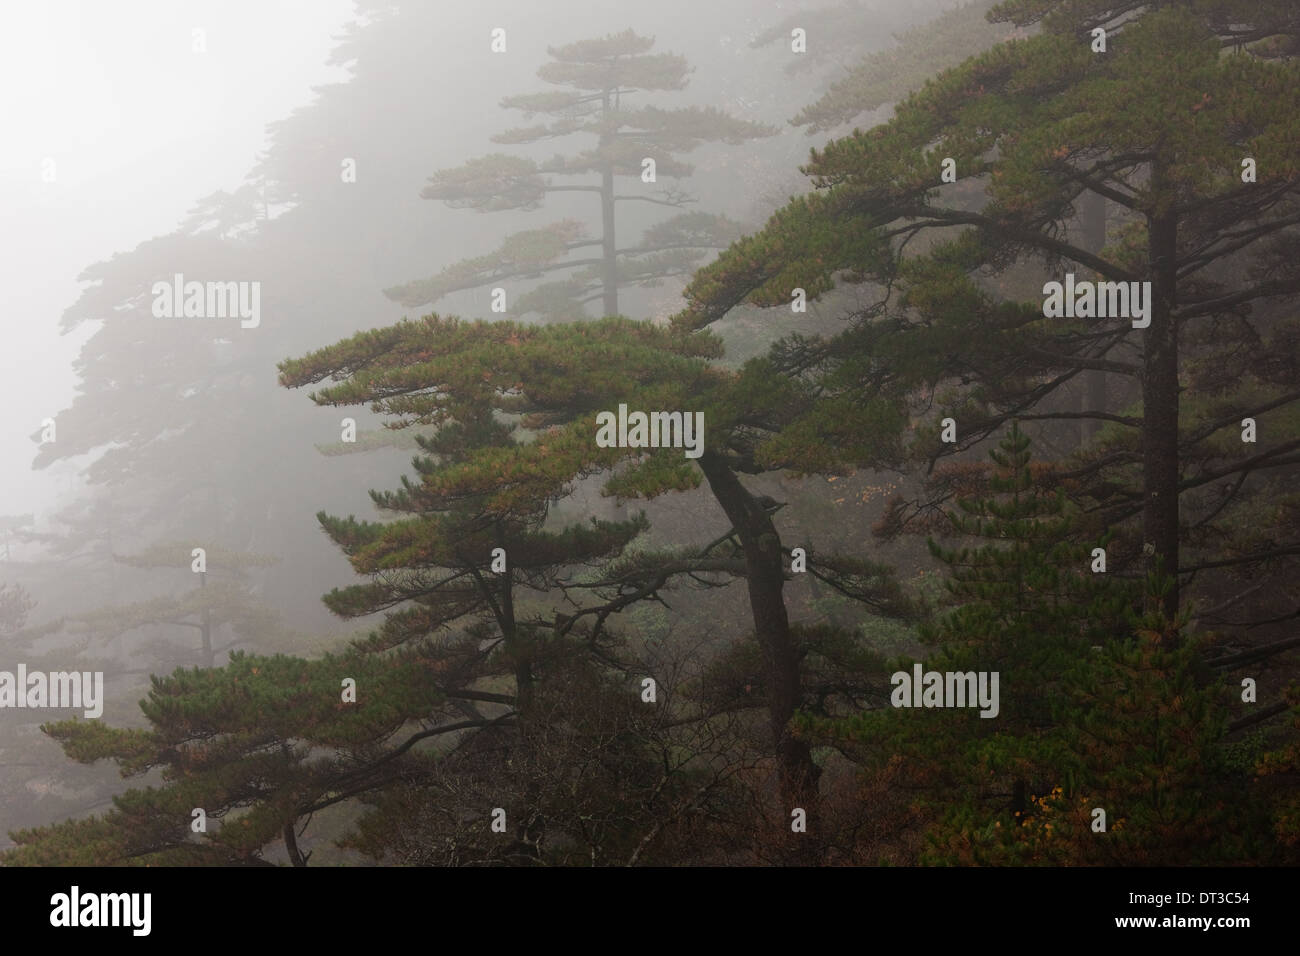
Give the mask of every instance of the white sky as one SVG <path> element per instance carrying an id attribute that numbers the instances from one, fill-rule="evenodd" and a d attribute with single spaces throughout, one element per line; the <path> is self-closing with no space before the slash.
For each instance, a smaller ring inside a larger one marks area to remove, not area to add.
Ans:
<path id="1" fill-rule="evenodd" d="M 5 0 L 0 9 L 0 321 L 0 515 L 42 511 L 71 486 L 70 470 L 59 466 L 36 473 L 30 466 L 36 447 L 29 436 L 71 402 L 76 384 L 72 364 L 87 331 L 60 337 L 57 321 L 78 294 L 77 276 L 84 267 L 171 230 L 200 196 L 238 186 L 264 143 L 264 126 L 312 100 L 311 86 L 344 79 L 344 71 L 324 65 L 335 35 L 354 17 L 350 0 L 84 0 Z M 207 53 L 193 52 L 192 29 L 205 29 Z M 42 182 L 42 163 L 48 157 L 56 163 L 56 182 Z"/>

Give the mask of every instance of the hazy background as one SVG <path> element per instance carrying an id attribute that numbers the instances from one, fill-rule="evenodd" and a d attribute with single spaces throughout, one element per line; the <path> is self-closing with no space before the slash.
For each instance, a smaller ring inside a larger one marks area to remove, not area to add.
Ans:
<path id="1" fill-rule="evenodd" d="M 70 402 L 77 382 L 72 363 L 93 326 L 60 336 L 56 322 L 78 294 L 77 276 L 84 267 L 172 229 L 200 196 L 239 185 L 266 142 L 266 125 L 313 101 L 312 86 L 348 79 L 344 68 L 326 62 L 343 26 L 358 19 L 350 0 L 208 2 L 153 0 L 106 4 L 55 1 L 6 5 L 0 40 L 0 111 L 6 126 L 0 158 L 0 202 L 6 227 L 0 240 L 7 303 L 6 344 L 0 355 L 0 401 L 23 412 L 0 419 L 0 499 L 5 513 L 43 512 L 74 487 L 73 469 L 61 462 L 42 472 L 31 471 L 32 433 Z M 669 101 L 717 103 L 724 90 L 736 115 L 758 118 L 761 93 L 747 89 L 745 72 L 783 52 L 778 48 L 759 53 L 745 48 L 749 37 L 804 5 L 774 0 L 639 3 L 477 2 L 463 4 L 426 0 L 432 22 L 445 28 L 428 36 L 428 57 L 446 63 L 446 75 L 471 62 L 476 72 L 469 84 L 462 75 L 426 120 L 445 129 L 459 159 L 486 150 L 486 136 L 471 138 L 469 130 L 496 131 L 511 118 L 495 106 L 500 94 L 540 87 L 532 75 L 545 58 L 546 46 L 633 27 L 660 38 L 655 49 L 682 52 L 696 69 L 690 88 Z M 497 24 L 511 28 L 510 54 L 487 59 L 487 34 Z M 417 200 L 418 179 L 407 195 L 426 217 L 447 212 Z M 206 54 L 193 52 L 192 30 L 206 32 Z M 802 133 L 786 128 L 782 138 L 796 143 L 794 157 L 803 151 Z M 56 181 L 42 181 L 43 162 L 55 161 Z M 494 237 L 502 230 L 500 220 L 480 223 Z M 782 124 L 787 117 L 768 109 L 765 121 Z"/>
<path id="2" fill-rule="evenodd" d="M 0 418 L 0 499 L 5 513 L 41 512 L 71 486 L 67 467 L 34 473 L 32 432 L 70 402 L 76 385 L 73 362 L 89 328 L 61 337 L 58 316 L 77 297 L 77 275 L 86 266 L 172 228 L 199 196 L 238 186 L 265 141 L 265 125 L 311 99 L 311 86 L 345 77 L 343 69 L 326 65 L 334 34 L 353 17 L 351 0 L 297 2 L 195 2 L 191 0 L 140 0 L 112 4 L 53 1 L 5 5 L 0 33 L 0 112 L 6 123 L 0 156 L 0 203 L 6 228 L 0 234 L 0 249 L 6 302 L 5 347 L 0 352 L 0 402 L 23 413 Z M 192 29 L 206 29 L 207 54 L 192 51 Z M 56 182 L 41 180 L 46 157 L 56 161 Z"/>

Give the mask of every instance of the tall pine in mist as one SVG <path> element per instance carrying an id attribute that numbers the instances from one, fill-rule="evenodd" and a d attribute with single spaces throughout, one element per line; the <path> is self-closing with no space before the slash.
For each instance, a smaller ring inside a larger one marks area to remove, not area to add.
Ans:
<path id="1" fill-rule="evenodd" d="M 664 108 L 633 104 L 640 93 L 682 91 L 690 70 L 683 56 L 650 52 L 655 40 L 629 31 L 547 49 L 553 61 L 540 68 L 537 76 L 560 90 L 505 97 L 500 106 L 547 122 L 511 129 L 492 137 L 499 144 L 517 146 L 576 136 L 588 137 L 588 149 L 543 160 L 496 152 L 434 174 L 420 196 L 483 212 L 538 209 L 550 193 L 587 192 L 599 203 L 600 231 L 592 238 L 581 220 L 567 219 L 507 236 L 495 251 L 449 265 L 433 277 L 388 289 L 388 296 L 412 308 L 430 304 L 455 291 L 490 285 L 505 291 L 508 315 L 535 313 L 549 320 L 582 319 L 587 303 L 599 301 L 602 316 L 619 315 L 619 287 L 628 284 L 651 285 L 673 276 L 686 276 L 712 250 L 723 248 L 739 235 L 735 223 L 707 212 L 681 212 L 646 229 L 639 242 L 619 246 L 617 208 L 626 203 L 645 203 L 680 209 L 696 201 L 679 187 L 657 185 L 689 177 L 693 168 L 677 157 L 707 142 L 738 144 L 777 132 L 771 127 L 735 118 L 713 107 Z M 558 271 L 570 275 L 521 292 L 518 283 Z M 569 253 L 586 248 L 598 254 L 573 259 Z"/>
<path id="2" fill-rule="evenodd" d="M 662 709 L 638 695 L 640 676 L 652 671 L 611 627 L 610 615 L 656 592 L 655 585 L 637 592 L 629 575 L 606 581 L 604 571 L 646 527 L 645 521 L 556 523 L 547 517 L 574 481 L 625 454 L 594 447 L 587 408 L 642 381 L 706 388 L 713 375 L 699 359 L 717 348 L 707 337 L 685 344 L 652 327 L 619 321 L 536 330 L 509 323 L 473 323 L 435 316 L 362 335 L 283 366 L 287 386 L 342 379 L 313 393 L 318 405 L 369 403 L 397 424 L 434 429 L 418 442 L 427 454 L 413 461 L 420 479 L 374 501 L 399 519 L 372 524 L 321 516 L 322 525 L 371 583 L 333 592 L 325 600 L 336 613 L 352 618 L 395 607 L 368 646 L 374 653 L 418 647 L 451 705 L 450 725 L 463 731 L 450 752 L 423 756 L 425 765 L 377 795 L 352 844 L 376 856 L 448 864 L 490 862 L 628 862 L 647 833 L 662 831 L 689 798 L 688 780 L 703 796 L 717 783 L 694 752 L 689 721 L 675 734 L 663 728 Z M 612 794 L 648 793 L 658 780 L 660 796 L 632 811 Z M 593 359 L 617 351 L 616 361 Z"/>

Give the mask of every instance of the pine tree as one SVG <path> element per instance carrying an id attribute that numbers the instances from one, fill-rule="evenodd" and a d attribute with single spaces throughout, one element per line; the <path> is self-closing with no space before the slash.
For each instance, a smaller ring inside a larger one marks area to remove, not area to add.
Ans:
<path id="1" fill-rule="evenodd" d="M 1061 489 L 1046 487 L 1041 468 L 1031 461 L 1029 440 L 1014 422 L 998 448 L 990 451 L 995 470 L 974 481 L 985 492 L 957 499 L 957 510 L 948 513 L 947 533 L 979 542 L 975 547 L 947 548 L 930 539 L 931 553 L 949 570 L 948 599 L 954 606 L 921 629 L 922 640 L 935 649 L 922 663 L 923 671 L 998 674 L 998 710 L 993 718 L 980 717 L 975 709 L 914 709 L 905 705 L 873 710 L 843 723 L 805 721 L 805 725 L 860 743 L 882 765 L 901 756 L 910 785 L 919 788 L 932 823 L 931 838 L 940 842 L 999 818 L 1011 821 L 1025 815 L 1034 794 L 1045 793 L 1057 775 L 1062 748 L 1060 704 L 1064 674 L 1077 659 L 1085 660 L 1111 635 L 1125 628 L 1135 590 L 1110 574 L 1093 572 L 1093 549 L 1107 544 L 1080 539 L 1074 514 Z M 913 660 L 898 660 L 895 673 L 913 674 Z"/>
<path id="2" fill-rule="evenodd" d="M 961 807 L 935 835 L 934 859 L 955 863 L 1118 866 L 1255 864 L 1278 857 L 1266 824 L 1267 805 L 1250 792 L 1246 775 L 1231 766 L 1222 681 L 1208 674 L 1187 621 L 1168 621 L 1155 601 L 1152 610 L 1134 620 L 1131 628 L 1069 662 L 1061 676 L 1054 772 L 1012 820 Z M 1169 581 L 1152 578 L 1145 585 L 1156 597 Z"/>
<path id="3" fill-rule="evenodd" d="M 974 865 L 1188 865 L 1270 859 L 1274 854 L 1261 823 L 1266 806 L 1249 793 L 1245 776 L 1229 766 L 1223 684 L 1203 662 L 1202 648 L 1186 622 L 1168 621 L 1158 607 L 1143 616 L 1140 583 L 1099 572 L 1091 542 L 1081 540 L 1065 495 L 1044 487 L 1044 473 L 1030 461 L 1028 440 L 1014 425 L 992 457 L 999 469 L 981 480 L 995 496 L 962 497 L 949 517 L 952 532 L 988 542 L 976 548 L 947 549 L 931 540 L 932 553 L 949 568 L 948 592 L 958 607 L 939 616 L 922 634 L 937 650 L 922 663 L 927 672 L 999 672 L 999 714 L 989 721 L 949 710 L 886 709 L 840 723 L 804 721 L 806 727 L 863 746 L 869 767 L 894 767 L 895 783 L 921 795 L 914 810 L 927 825 L 923 862 Z M 1158 596 L 1169 580 L 1153 578 L 1144 587 Z M 1172 643 L 1169 635 L 1182 632 L 1188 639 Z M 910 674 L 909 659 L 897 665 Z"/>
<path id="4" fill-rule="evenodd" d="M 1260 755 L 1253 769 L 1266 789 L 1265 802 L 1268 806 L 1272 834 L 1279 849 L 1277 862 L 1293 866 L 1300 858 L 1300 799 L 1294 786 L 1294 780 L 1300 773 L 1300 738 L 1293 734 Z M 1300 686 L 1293 682 L 1286 689 L 1285 701 L 1291 717 L 1290 730 L 1300 730 Z"/>
<path id="5" fill-rule="evenodd" d="M 92 645 L 101 655 L 113 660 L 119 673 L 133 672 L 120 667 L 122 659 L 142 655 L 152 662 L 190 662 L 206 667 L 214 667 L 219 655 L 241 644 L 271 644 L 292 640 L 295 634 L 284 626 L 277 611 L 266 605 L 254 592 L 247 579 L 251 571 L 275 563 L 270 556 L 211 547 L 202 549 L 202 560 L 186 542 L 168 542 L 131 555 L 115 555 L 118 564 L 147 571 L 157 580 L 160 572 L 173 571 L 170 581 L 177 590 L 161 596 L 69 615 L 41 627 L 36 638 L 62 632 L 82 638 L 88 650 Z M 177 651 L 175 635 L 188 633 L 177 628 L 189 628 L 195 637 L 188 648 Z M 145 639 L 131 641 L 129 651 L 125 645 L 130 634 Z M 229 632 L 225 643 L 219 643 L 222 630 Z"/>
<path id="6" fill-rule="evenodd" d="M 568 89 L 506 97 L 500 106 L 551 121 L 505 131 L 492 138 L 499 144 L 522 145 L 579 134 L 597 139 L 593 149 L 540 162 L 504 153 L 494 153 L 434 174 L 421 197 L 483 212 L 537 209 L 551 192 L 589 192 L 600 199 L 600 233 L 589 240 L 583 223 L 569 219 L 508 236 L 495 252 L 449 265 L 436 276 L 386 290 L 386 295 L 412 308 L 430 304 L 455 291 L 499 283 L 514 295 L 507 307 L 511 315 L 536 313 L 550 320 L 582 319 L 586 302 L 600 299 L 603 316 L 619 315 L 619 287 L 626 284 L 652 285 L 668 277 L 686 275 L 710 250 L 722 248 L 740 235 L 736 226 L 724 218 L 701 212 L 680 213 L 647 229 L 640 244 L 620 247 L 616 241 L 616 209 L 620 203 L 643 202 L 677 209 L 695 201 L 678 187 L 617 193 L 616 179 L 635 176 L 641 184 L 689 177 L 693 168 L 676 157 L 706 142 L 740 143 L 777 132 L 768 126 L 736 119 L 713 107 L 663 109 L 653 106 L 631 107 L 626 101 L 638 92 L 683 90 L 689 69 L 684 58 L 668 53 L 650 54 L 655 39 L 629 31 L 547 49 L 553 61 L 537 71 L 542 81 Z M 518 295 L 508 283 L 559 271 L 572 273 Z M 599 246 L 597 257 L 572 260 L 570 251 Z"/>

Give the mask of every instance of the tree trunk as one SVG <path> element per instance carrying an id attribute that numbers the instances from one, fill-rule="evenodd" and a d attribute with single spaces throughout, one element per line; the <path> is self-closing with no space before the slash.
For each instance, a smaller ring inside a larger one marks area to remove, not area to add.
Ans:
<path id="1" fill-rule="evenodd" d="M 792 638 L 783 593 L 785 577 L 780 540 L 769 514 L 760 506 L 721 457 L 707 450 L 698 461 L 713 493 L 734 528 L 743 550 L 747 569 L 747 586 L 755 634 L 764 655 L 769 722 L 774 741 L 780 791 L 785 814 L 784 833 L 798 841 L 794 858 L 808 863 L 814 845 L 810 834 L 790 834 L 788 827 L 789 815 L 796 807 L 805 810 L 812 826 L 820 770 L 813 761 L 808 743 L 792 735 L 789 724 L 800 702 L 800 673 L 801 655 Z"/>
<path id="2" fill-rule="evenodd" d="M 531 669 L 531 648 L 522 647 L 513 605 L 513 567 L 510 558 L 505 529 L 499 522 L 496 531 L 497 546 L 505 552 L 505 570 L 501 575 L 502 586 L 499 596 L 504 644 L 512 659 L 516 683 L 516 700 L 515 704 L 516 718 L 522 728 L 533 698 L 534 678 Z"/>
<path id="3" fill-rule="evenodd" d="M 613 163 L 606 161 L 601 164 L 602 180 L 601 190 L 602 224 L 602 316 L 607 317 L 619 314 L 618 278 L 617 261 Z M 611 510 L 611 518 L 615 521 L 624 521 L 628 519 L 629 505 L 614 503 Z M 611 133 L 603 133 L 600 142 L 602 150 L 614 141 Z M 603 96 L 604 116 L 608 114 L 610 107 L 610 97 L 608 89 Z"/>
<path id="4" fill-rule="evenodd" d="M 297 844 L 295 829 L 296 820 L 291 820 L 284 825 L 283 836 L 287 854 L 293 867 L 307 867 L 307 857 L 302 854 Z"/>
<path id="5" fill-rule="evenodd" d="M 603 316 L 613 316 L 619 313 L 615 235 L 614 185 L 612 164 L 606 162 L 602 171 L 602 187 L 601 191 L 603 256 L 602 270 L 603 288 Z"/>
<path id="6" fill-rule="evenodd" d="M 1013 782 L 1011 804 L 1011 810 L 1013 818 L 1018 826 L 1023 820 L 1023 816 L 1028 807 L 1028 791 L 1027 782 L 1022 778 L 1018 778 Z"/>
<path id="7" fill-rule="evenodd" d="M 505 570 L 501 576 L 502 587 L 499 596 L 504 644 L 512 659 L 516 688 L 514 709 L 519 743 L 526 761 L 534 744 L 532 737 L 533 706 L 536 678 L 532 671 L 533 648 L 530 640 L 526 645 L 522 640 L 513 605 L 513 570 L 505 526 L 498 522 L 496 529 L 496 543 L 505 553 Z M 515 826 L 516 840 L 504 854 L 505 858 L 517 863 L 534 862 L 540 859 L 540 847 L 544 834 L 544 823 L 539 807 L 542 797 L 541 785 L 535 777 L 525 781 L 522 795 L 524 807 Z"/>
<path id="8" fill-rule="evenodd" d="M 1106 212 L 1105 197 L 1088 190 L 1080 198 L 1078 207 L 1081 231 L 1080 244 L 1083 249 L 1098 255 L 1104 249 L 1106 234 Z M 1081 412 L 1108 411 L 1108 390 L 1107 373 L 1100 370 L 1085 370 L 1081 374 L 1084 380 Z M 1081 442 L 1093 439 L 1103 424 L 1098 420 L 1083 419 L 1081 423 Z"/>
<path id="9" fill-rule="evenodd" d="M 617 260 L 615 238 L 615 209 L 613 163 L 607 159 L 601 163 L 602 180 L 601 193 L 602 215 L 602 254 L 603 316 L 617 315 L 619 311 L 618 292 Z M 599 138 L 602 151 L 613 142 L 612 134 L 607 132 Z M 610 92 L 605 90 L 602 116 L 606 119 L 610 108 Z"/>
<path id="10" fill-rule="evenodd" d="M 1179 411 L 1178 338 L 1173 313 L 1176 302 L 1176 256 L 1177 222 L 1172 213 L 1158 211 L 1148 217 L 1149 260 L 1152 272 L 1152 290 L 1149 327 L 1141 331 L 1144 341 L 1142 453 L 1143 457 L 1143 541 L 1147 569 L 1171 576 L 1173 581 L 1160 604 L 1166 614 L 1174 617 L 1179 606 L 1178 574 L 1179 518 L 1178 485 L 1180 476 L 1178 438 Z M 1151 187 L 1159 203 L 1172 189 L 1164 178 L 1161 162 L 1153 164 Z"/>

